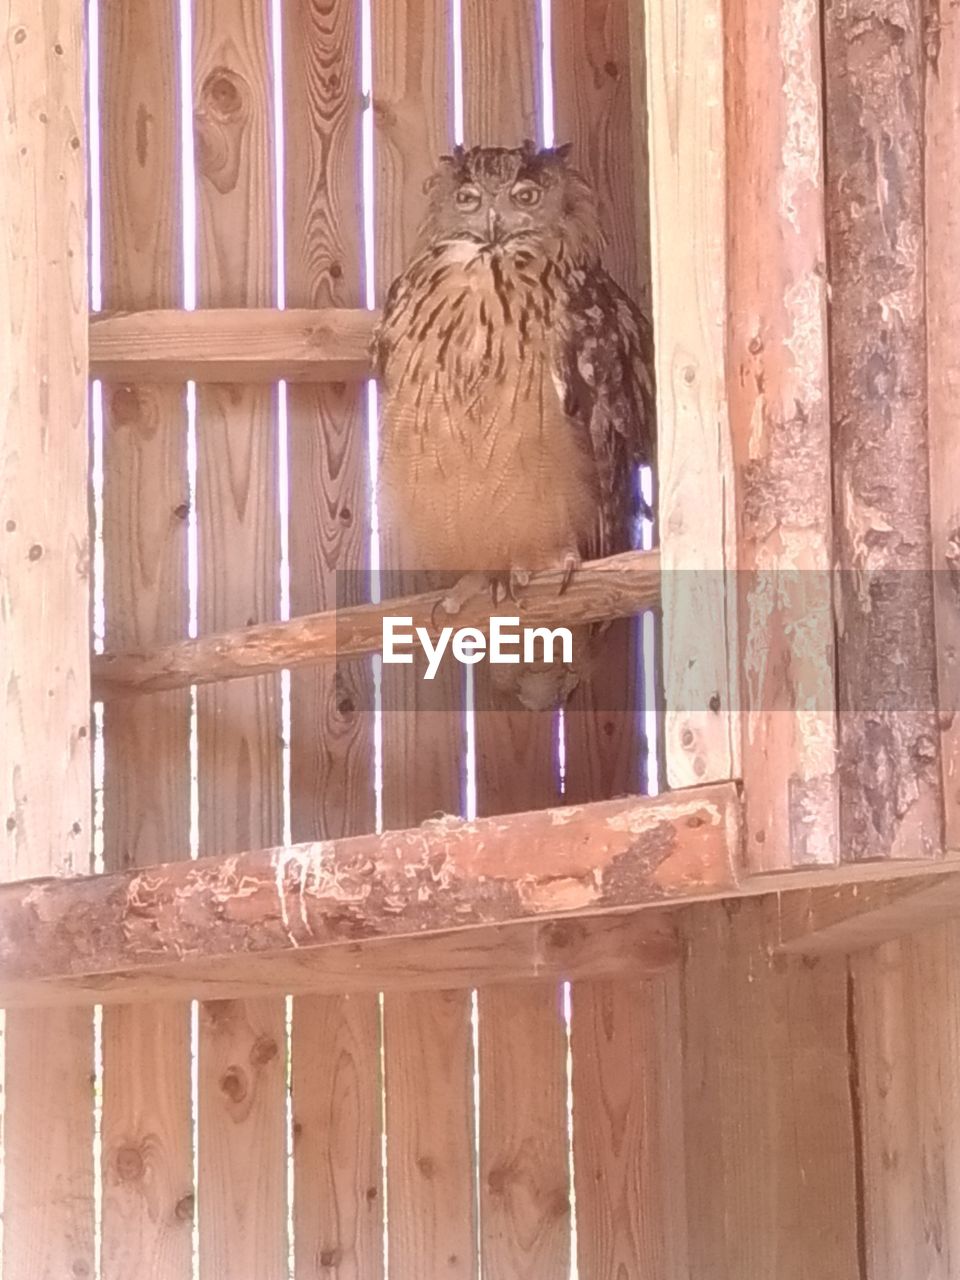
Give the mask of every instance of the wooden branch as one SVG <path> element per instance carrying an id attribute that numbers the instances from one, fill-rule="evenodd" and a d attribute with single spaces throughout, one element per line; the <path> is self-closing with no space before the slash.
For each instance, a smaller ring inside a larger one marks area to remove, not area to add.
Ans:
<path id="1" fill-rule="evenodd" d="M 236 999 L 283 994 L 340 996 L 428 990 L 443 991 L 512 982 L 583 980 L 629 975 L 636 979 L 648 978 L 672 966 L 679 958 L 675 911 L 667 908 L 570 919 L 529 921 L 427 935 L 303 949 L 279 953 L 137 968 L 104 974 L 45 981 L 0 981 L 0 1008 L 91 1003 L 113 1004 L 199 999 Z"/>
<path id="2" fill-rule="evenodd" d="M 869 884 L 856 884 L 814 889 L 784 896 L 781 903 L 780 922 L 781 950 L 811 954 L 861 950 L 960 916 L 960 874 L 955 863 L 943 862 L 937 869 L 952 866 L 952 870 L 922 878 L 906 878 Z"/>
<path id="3" fill-rule="evenodd" d="M 0 970 L 6 983 L 69 979 L 165 965 L 285 953 L 300 949 L 582 913 L 596 913 L 736 891 L 740 834 L 740 804 L 734 784 L 719 784 L 692 791 L 469 821 L 444 817 L 407 831 L 345 838 L 80 878 L 18 882 L 0 886 Z"/>
<path id="4" fill-rule="evenodd" d="M 90 375 L 115 381 L 184 382 L 189 379 L 201 382 L 271 383 L 281 378 L 300 382 L 336 382 L 360 380 L 371 374 L 370 344 L 377 313 L 362 309 L 289 309 L 226 307 L 190 311 L 170 309 L 106 314 L 94 317 L 90 325 Z"/>
<path id="5" fill-rule="evenodd" d="M 630 615 L 655 606 L 659 600 L 659 558 L 657 552 L 629 552 L 585 565 L 560 596 L 561 572 L 538 574 L 525 591 L 521 606 L 492 610 L 486 597 L 469 601 L 459 613 L 451 618 L 436 609 L 446 593 L 440 591 L 310 615 L 285 622 L 262 624 L 149 650 L 94 658 L 95 696 L 106 699 L 125 693 L 144 693 L 233 679 L 377 652 L 381 647 L 384 616 L 411 616 L 414 626 L 425 626 L 435 638 L 434 610 L 441 614 L 440 624 L 487 629 L 491 613 L 518 615 L 524 625 L 566 625 Z"/>

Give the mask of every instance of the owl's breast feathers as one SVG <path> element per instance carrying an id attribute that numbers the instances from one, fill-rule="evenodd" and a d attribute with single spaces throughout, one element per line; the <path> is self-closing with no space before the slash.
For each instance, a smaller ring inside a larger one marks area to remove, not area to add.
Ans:
<path id="1" fill-rule="evenodd" d="M 652 344 L 649 322 L 597 262 L 579 263 L 568 258 L 562 244 L 518 239 L 496 248 L 466 240 L 442 240 L 425 247 L 392 284 L 374 340 L 374 363 L 382 385 L 381 449 L 409 459 L 434 454 L 430 441 L 445 435 L 474 460 L 476 487 L 493 486 L 501 496 L 512 491 L 508 478 L 489 474 L 498 467 L 525 467 L 536 475 L 516 490 L 516 501 L 537 501 L 542 490 L 567 489 L 577 551 L 584 556 L 608 554 L 627 546 L 634 463 L 651 461 L 654 439 Z M 436 453 L 436 479 L 441 486 L 452 470 L 449 447 Z M 393 465 L 386 482 L 398 484 L 398 467 Z M 461 474 L 455 481 L 462 499 L 465 482 Z"/>

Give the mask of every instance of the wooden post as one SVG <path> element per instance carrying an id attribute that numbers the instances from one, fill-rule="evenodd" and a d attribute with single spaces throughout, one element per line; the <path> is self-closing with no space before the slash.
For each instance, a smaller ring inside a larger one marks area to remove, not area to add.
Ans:
<path id="1" fill-rule="evenodd" d="M 811 0 L 734 0 L 725 8 L 728 246 L 728 390 L 737 482 L 739 650 L 742 709 L 742 760 L 747 828 L 746 858 L 751 870 L 768 871 L 839 859 L 833 619 L 831 595 L 832 542 L 819 10 Z"/>
<path id="2" fill-rule="evenodd" d="M 837 554 L 842 576 L 839 605 L 839 668 L 841 847 L 846 859 L 939 857 L 943 847 L 931 554 L 924 271 L 923 109 L 924 53 L 922 5 L 915 0 L 850 0 L 826 9 L 828 236 L 832 292 L 831 349 Z"/>
<path id="3" fill-rule="evenodd" d="M 12 0 L 4 9 L 0 67 L 0 465 L 0 880 L 87 871 L 92 847 L 89 649 L 91 551 L 88 526 L 87 347 L 87 274 L 83 6 L 78 0 L 38 6 L 31 0 Z M 7 1280 L 93 1274 L 92 1022 L 88 1011 L 10 1013 L 6 1020 L 2 1271 Z"/>
<path id="4" fill-rule="evenodd" d="M 727 412 L 725 352 L 727 263 L 723 78 L 723 8 L 721 0 L 653 0 L 646 12 L 646 34 L 650 152 L 652 290 L 659 431 L 658 452 L 659 532 L 661 543 L 666 767 L 669 786 L 679 787 L 739 776 L 739 757 L 735 598 L 727 573 L 735 564 L 734 476 Z"/>
<path id="5" fill-rule="evenodd" d="M 296 1273 L 305 1277 L 335 1273 L 339 1280 L 374 1280 L 383 1267 L 379 1005 L 376 994 L 325 994 L 298 997 L 294 1002 L 291 1046 L 294 1171 L 293 1223 Z M 359 10 L 352 2 L 320 7 L 308 0 L 288 0 L 283 9 L 285 143 L 286 303 L 294 307 L 359 307 L 362 302 L 361 222 L 352 212 L 361 205 L 361 60 Z M 364 385 L 288 385 L 288 425 L 291 611 L 294 615 L 361 602 L 366 596 L 371 521 Z M 292 839 L 299 841 L 370 832 L 375 826 L 372 672 L 369 657 L 291 672 L 290 810 Z"/>
<path id="6" fill-rule="evenodd" d="M 206 1003 L 200 1009 L 198 1082 L 199 1256 L 201 1274 L 243 1274 L 253 1256 L 264 1275 L 282 1275 L 287 1265 L 285 1102 L 286 1048 L 285 1005 L 280 995 L 256 1000 Z M 275 301 L 275 230 L 273 223 L 272 62 L 267 8 L 250 0 L 195 0 L 193 9 L 194 99 L 198 223 L 198 301 L 203 305 L 269 305 Z M 199 625 L 203 631 L 276 617 L 279 605 L 278 452 L 275 390 L 226 384 L 201 386 L 197 392 L 198 441 Z M 279 676 L 268 676 L 240 685 L 204 688 L 198 695 L 199 840 L 201 853 L 225 853 L 282 839 Z"/>
<path id="7" fill-rule="evenodd" d="M 943 785 L 947 848 L 960 848 L 960 430 L 960 381 L 956 375 L 960 362 L 960 112 L 960 32 L 952 10 L 932 1 L 924 7 L 926 56 L 924 153 L 929 444 L 934 586 Z"/>
<path id="8" fill-rule="evenodd" d="M 102 1219 L 103 1280 L 121 1280 L 141 1270 L 158 1280 L 188 1280 L 192 1269 L 193 1147 L 190 1089 L 190 1011 L 186 1003 L 103 1011 Z M 173 307 L 182 297 L 181 208 L 177 79 L 179 50 L 175 14 L 164 1 L 147 0 L 131 5 L 112 0 L 101 6 L 101 63 L 103 294 L 106 307 Z M 176 641 L 188 634 L 187 529 L 188 508 L 186 391 L 184 386 L 112 381 L 104 384 L 104 579 L 106 643 L 119 648 Z M 151 864 L 163 857 L 190 856 L 190 693 L 185 689 L 107 706 L 104 712 L 104 864 L 107 871 Z"/>

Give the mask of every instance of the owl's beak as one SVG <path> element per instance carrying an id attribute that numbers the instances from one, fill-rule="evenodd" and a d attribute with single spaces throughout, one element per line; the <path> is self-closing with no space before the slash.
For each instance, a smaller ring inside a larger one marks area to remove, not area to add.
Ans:
<path id="1" fill-rule="evenodd" d="M 488 238 L 490 243 L 495 243 L 499 238 L 502 227 L 502 221 L 499 215 L 493 208 L 488 210 Z"/>

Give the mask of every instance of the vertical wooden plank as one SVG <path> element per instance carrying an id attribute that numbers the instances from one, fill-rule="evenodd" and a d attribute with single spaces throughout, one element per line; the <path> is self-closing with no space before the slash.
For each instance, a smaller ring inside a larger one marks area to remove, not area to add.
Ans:
<path id="1" fill-rule="evenodd" d="M 283 1275 L 287 1265 L 285 1186 L 285 1007 L 281 998 L 211 1003 L 201 1007 L 199 1054 L 200 1277 L 243 1273 L 254 1256 L 263 1275 Z M 267 7 L 252 0 L 194 0 L 194 99 L 198 192 L 198 299 L 201 305 L 269 305 L 275 300 L 272 178 L 271 63 Z M 201 632 L 277 617 L 279 607 L 279 549 L 277 503 L 277 433 L 272 389 L 209 385 L 197 392 L 199 575 L 199 624 Z M 282 838 L 279 679 L 268 677 L 229 686 L 204 688 L 198 698 L 200 852 L 212 854 L 266 846 Z"/>
<path id="2" fill-rule="evenodd" d="M 591 182 L 599 197 L 602 224 L 609 241 L 603 259 L 614 278 L 638 301 L 649 308 L 648 168 L 646 154 L 645 81 L 632 82 L 630 5 L 627 0 L 555 0 L 552 6 L 553 62 L 556 137 L 572 144 L 574 161 Z M 640 790 L 642 740 L 640 720 L 639 621 L 625 620 L 614 623 L 604 638 L 596 666 L 570 698 L 565 713 L 565 797 L 573 803 Z M 634 20 L 642 25 L 642 12 Z"/>
<path id="3" fill-rule="evenodd" d="M 927 1280 L 953 1280 L 960 1262 L 960 1080 L 956 1069 L 960 1054 L 960 931 L 955 923 L 850 958 L 856 1034 L 854 1063 L 859 1093 L 862 1138 L 865 1264 L 870 1280 L 895 1280 L 907 1276 L 922 1276 Z"/>
<path id="4" fill-rule="evenodd" d="M 87 872 L 92 844 L 89 651 L 90 555 L 88 520 L 87 354 L 87 267 L 83 7 L 78 0 L 36 6 L 31 0 L 13 0 L 4 7 L 4 38 L 0 47 L 0 336 L 0 609 L 0 689 L 4 690 L 0 744 L 0 879 Z M 6 1020 L 4 1149 L 5 1157 L 3 1272 L 6 1280 L 28 1280 L 93 1272 L 92 1125 L 92 1026 L 89 1010 L 9 1013 Z"/>
<path id="5" fill-rule="evenodd" d="M 656 0 L 646 10 L 647 102 L 650 127 L 651 261 L 659 432 L 658 451 L 659 523 L 661 546 L 666 769 L 669 786 L 679 787 L 734 777 L 739 769 L 735 657 L 736 634 L 732 586 L 724 577 L 734 563 L 736 518 L 725 378 L 726 280 L 725 139 L 723 101 L 723 37 L 721 0 L 698 0 L 693 4 Z"/>
<path id="6" fill-rule="evenodd" d="M 387 1096 L 387 1179 L 389 1199 L 389 1272 L 408 1280 L 425 1276 L 446 1276 L 471 1279 L 478 1276 L 473 1178 L 474 1144 L 472 1117 L 472 1068 L 470 1004 L 459 990 L 443 993 L 412 993 L 392 996 L 384 1001 L 384 1036 Z"/>
<path id="7" fill-rule="evenodd" d="M 566 1035 L 562 989 L 553 984 L 532 984 L 484 988 L 479 992 L 480 1158 L 480 1224 L 483 1276 L 489 1280 L 526 1280 L 567 1275 L 570 1261 L 570 1200 L 567 1121 Z"/>
<path id="8" fill-rule="evenodd" d="M 925 6 L 927 69 L 925 78 L 924 193 L 927 274 L 926 279 L 929 436 L 935 608 L 942 762 L 947 848 L 960 849 L 960 436 L 955 427 L 960 418 L 960 255 L 960 96 L 960 33 L 950 5 L 941 10 L 939 0 L 932 0 Z"/>
<path id="9" fill-rule="evenodd" d="M 770 940 L 776 936 L 776 899 L 706 904 L 689 915 L 683 977 L 684 1097 L 691 1280 L 768 1280 L 806 1280 L 811 1276 L 845 1280 L 858 1274 L 856 1137 L 849 1081 L 849 1036 L 846 959 L 840 955 L 815 962 L 774 954 Z"/>
<path id="10" fill-rule="evenodd" d="M 746 856 L 752 869 L 762 871 L 837 861 L 839 854 L 833 619 L 831 592 L 832 537 L 822 138 L 822 93 L 819 8 L 812 0 L 729 2 L 724 14 L 727 65 L 728 389 L 737 485 L 739 571 L 737 575 L 742 706 L 742 762 L 747 820 Z"/>
<path id="11" fill-rule="evenodd" d="M 295 1273 L 299 1280 L 371 1280 L 382 1272 L 381 1103 L 379 1006 L 376 997 L 318 997 L 297 998 L 292 1011 Z M 283 7 L 285 146 L 285 267 L 287 304 L 308 307 L 361 305 L 361 101 L 359 8 L 353 3 L 294 0 Z M 365 599 L 370 522 L 365 390 L 354 386 L 291 385 L 287 388 L 290 525 L 290 597 L 294 616 Z M 295 842 L 372 831 L 375 826 L 372 724 L 372 671 L 367 661 L 291 673 L 291 836 Z"/>
<path id="12" fill-rule="evenodd" d="M 102 1269 L 104 1280 L 139 1277 L 186 1280 L 192 1269 L 193 1172 L 189 1008 L 184 1005 L 133 1006 L 103 1010 L 102 1215 Z M 165 0 L 109 1 L 100 9 L 103 260 L 103 302 L 106 309 L 130 310 L 177 306 L 182 296 L 177 68 L 179 55 L 175 11 Z M 173 641 L 188 634 L 186 529 L 189 503 L 185 388 L 107 383 L 104 387 L 104 601 L 107 644 L 122 649 Z M 185 690 L 107 705 L 104 711 L 104 866 L 112 870 L 190 855 L 190 693 Z"/>
<path id="13" fill-rule="evenodd" d="M 613 1280 L 632 1275 L 668 1280 L 687 1275 L 687 1231 L 683 1147 L 682 1073 L 679 974 L 675 971 L 647 981 L 618 980 L 575 984 L 572 990 L 571 1046 L 572 1060 L 574 1157 L 579 1275 L 584 1280 Z"/>
<path id="14" fill-rule="evenodd" d="M 387 1127 L 388 1249 L 390 1275 L 398 1280 L 416 1280 L 425 1275 L 476 1277 L 475 1194 L 472 1128 L 473 1098 L 469 992 L 384 996 L 383 1025 Z M 450 7 L 442 0 L 400 0 L 392 5 L 373 5 L 373 100 L 375 124 L 375 240 L 377 290 L 380 298 L 411 252 L 424 203 L 423 184 L 441 153 L 449 151 L 453 141 Z M 426 689 L 413 667 L 383 668 L 384 825 L 389 828 L 416 824 L 435 811 L 461 811 L 463 727 L 458 673 L 451 672 Z M 385 575 L 384 596 L 401 588 L 396 576 Z M 405 575 L 401 587 L 411 589 L 411 574 Z M 384 548 L 385 565 L 390 565 L 390 548 Z"/>
<path id="15" fill-rule="evenodd" d="M 844 571 L 838 611 L 841 837 L 844 856 L 853 859 L 936 857 L 942 852 L 943 818 L 937 714 L 926 389 L 926 324 L 924 287 L 923 98 L 924 64 L 923 7 L 917 0 L 854 0 L 825 10 L 828 247 L 831 266 L 831 350 L 834 486 L 838 561 Z"/>

